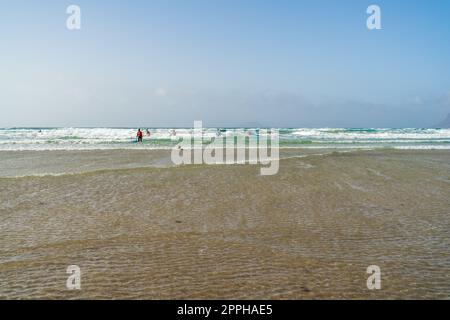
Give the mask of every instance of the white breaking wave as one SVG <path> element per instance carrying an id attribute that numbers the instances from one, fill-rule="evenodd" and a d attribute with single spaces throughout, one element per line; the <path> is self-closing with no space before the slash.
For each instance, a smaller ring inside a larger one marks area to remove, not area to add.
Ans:
<path id="1" fill-rule="evenodd" d="M 131 128 L 5 128 L 0 130 L 0 150 L 83 150 L 106 149 L 170 149 L 182 139 L 190 137 L 197 132 L 190 128 L 150 128 L 150 136 L 146 136 L 146 128 L 141 128 L 144 133 L 144 144 L 136 144 L 136 128 Z M 370 148 L 383 147 L 403 149 L 450 149 L 450 129 L 420 129 L 416 128 L 398 129 L 378 129 L 368 128 L 364 129 L 322 128 L 315 129 L 303 128 L 280 128 L 279 135 L 281 148 Z M 231 136 L 235 135 L 256 136 L 266 136 L 265 130 L 256 128 L 227 129 L 219 128 L 205 128 L 202 134 L 206 141 L 210 140 L 217 136 Z"/>

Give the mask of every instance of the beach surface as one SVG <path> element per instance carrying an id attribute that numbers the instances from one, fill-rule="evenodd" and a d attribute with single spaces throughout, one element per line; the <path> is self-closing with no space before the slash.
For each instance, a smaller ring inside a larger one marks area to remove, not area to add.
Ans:
<path id="1" fill-rule="evenodd" d="M 170 163 L 169 150 L 0 151 L 0 298 L 12 299 L 313 299 L 450 298 L 450 150 L 316 150 L 288 149 L 282 151 L 279 173 L 272 176 L 260 176 L 260 165 L 197 165 L 175 166 Z M 371 264 L 381 267 L 381 290 L 368 290 L 366 270 Z M 81 270 L 81 290 L 67 290 L 68 265 L 78 265 Z"/>

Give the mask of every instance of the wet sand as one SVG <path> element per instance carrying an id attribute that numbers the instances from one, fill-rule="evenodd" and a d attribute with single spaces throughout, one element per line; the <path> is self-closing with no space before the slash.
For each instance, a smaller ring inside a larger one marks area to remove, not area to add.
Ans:
<path id="1" fill-rule="evenodd" d="M 274 176 L 260 176 L 260 166 L 240 165 L 197 165 L 177 167 L 167 166 L 163 155 L 144 154 L 154 160 L 148 168 L 126 161 L 113 151 L 88 151 L 71 155 L 73 171 L 58 163 L 57 153 L 46 153 L 47 160 L 37 153 L 0 153 L 3 176 L 0 181 L 0 298 L 101 299 L 121 298 L 142 299 L 311 299 L 450 298 L 450 151 L 375 150 L 305 155 L 281 160 L 279 173 Z M 81 269 L 81 291 L 66 290 L 66 267 L 77 264 Z M 379 265 L 382 273 L 382 290 L 368 290 L 366 268 L 370 265 Z M 43 162 L 59 176 L 31 176 Z M 32 161 L 19 160 L 28 157 L 37 157 Z M 61 152 L 60 157 L 67 157 L 67 153 Z M 86 159 L 80 163 L 76 156 Z"/>

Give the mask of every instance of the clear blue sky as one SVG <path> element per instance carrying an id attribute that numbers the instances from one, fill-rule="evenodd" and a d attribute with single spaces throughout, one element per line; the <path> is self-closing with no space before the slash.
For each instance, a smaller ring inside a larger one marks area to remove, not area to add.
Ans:
<path id="1" fill-rule="evenodd" d="M 225 126 L 255 124 L 285 127 L 423 127 L 439 122 L 450 112 L 450 1 L 318 0 L 304 1 L 238 0 L 156 0 L 138 1 L 74 0 L 5 0 L 0 3 L 0 127 L 23 126 L 192 126 L 195 119 L 202 120 L 209 126 Z M 69 31 L 66 27 L 66 7 L 74 3 L 82 7 L 81 31 Z M 367 8 L 371 3 L 381 6 L 382 30 L 369 31 L 366 26 Z"/>

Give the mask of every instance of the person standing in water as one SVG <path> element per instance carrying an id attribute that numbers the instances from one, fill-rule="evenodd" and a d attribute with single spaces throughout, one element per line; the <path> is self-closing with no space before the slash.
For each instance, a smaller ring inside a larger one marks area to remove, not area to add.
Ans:
<path id="1" fill-rule="evenodd" d="M 136 135 L 138 144 L 140 141 L 142 144 L 143 138 L 143 134 L 140 128 L 139 128 Z"/>

